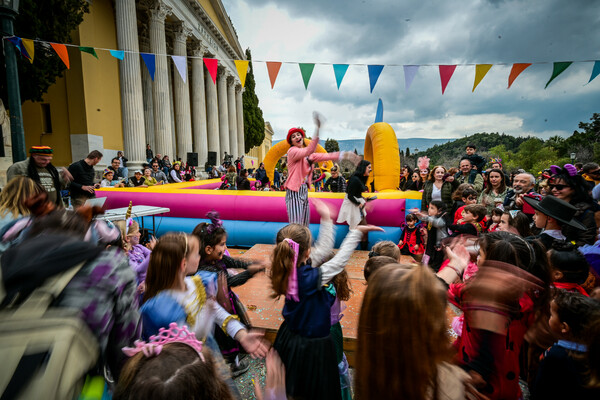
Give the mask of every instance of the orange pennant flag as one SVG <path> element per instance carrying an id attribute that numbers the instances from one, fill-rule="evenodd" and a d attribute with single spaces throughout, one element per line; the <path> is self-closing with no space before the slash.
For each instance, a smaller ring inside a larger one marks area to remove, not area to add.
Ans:
<path id="1" fill-rule="evenodd" d="M 509 76 L 507 89 L 509 89 L 516 78 L 527 68 L 533 64 L 530 63 L 514 63 Z"/>
<path id="2" fill-rule="evenodd" d="M 488 73 L 492 66 L 492 64 L 477 64 L 476 67 L 475 72 L 475 76 L 474 85 L 472 91 L 473 92 L 478 85 L 485 76 Z"/>
<path id="3" fill-rule="evenodd" d="M 58 55 L 68 69 L 70 69 L 70 67 L 69 58 L 66 46 L 63 44 L 54 43 L 50 43 L 52 47 Z"/>
<path id="4" fill-rule="evenodd" d="M 270 80 L 272 88 L 273 90 L 274 84 L 282 64 L 282 62 L 266 62 L 267 67 Z"/>

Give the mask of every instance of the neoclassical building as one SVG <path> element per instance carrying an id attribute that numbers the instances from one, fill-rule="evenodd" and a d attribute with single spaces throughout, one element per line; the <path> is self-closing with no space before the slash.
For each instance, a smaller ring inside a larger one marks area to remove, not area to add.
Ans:
<path id="1" fill-rule="evenodd" d="M 96 0 L 90 3 L 90 12 L 72 36 L 73 44 L 97 48 L 98 59 L 75 48 L 68 48 L 71 67 L 50 88 L 42 102 L 26 102 L 23 106 L 24 124 L 27 147 L 38 144 L 51 145 L 55 150 L 54 164 L 65 165 L 82 158 L 91 150 L 98 149 L 106 153 L 102 163 L 108 163 L 118 150 L 124 150 L 131 171 L 146 160 L 146 143 L 150 145 L 155 154 L 169 155 L 172 161 L 179 156 L 185 161 L 188 152 L 197 152 L 199 165 L 203 166 L 212 151 L 220 161 L 225 151 L 235 157 L 244 154 L 244 134 L 241 85 L 234 61 L 246 59 L 234 28 L 220 0 Z M 188 56 L 186 80 L 182 79 L 170 55 Z M 139 52 L 156 54 L 156 67 L 153 81 Z M 214 83 L 203 61 L 204 57 L 218 59 L 217 79 Z M 124 60 L 118 60 L 103 49 L 125 50 Z"/>

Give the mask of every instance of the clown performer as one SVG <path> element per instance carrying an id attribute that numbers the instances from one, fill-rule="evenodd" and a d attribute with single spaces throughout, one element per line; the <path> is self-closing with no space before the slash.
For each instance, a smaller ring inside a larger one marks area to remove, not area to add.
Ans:
<path id="1" fill-rule="evenodd" d="M 347 159 L 356 165 L 360 161 L 361 157 L 351 152 L 314 153 L 319 141 L 319 131 L 321 126 L 325 121 L 324 117 L 317 112 L 313 112 L 313 117 L 315 124 L 315 132 L 313 137 L 307 145 L 304 140 L 306 136 L 304 131 L 300 128 L 291 128 L 288 133 L 287 137 L 287 141 L 291 146 L 287 153 L 288 167 L 288 178 L 286 182 L 286 194 L 285 198 L 286 206 L 289 222 L 309 226 L 310 212 L 308 198 L 308 189 L 311 183 L 312 171 L 312 163 L 318 162 Z"/>

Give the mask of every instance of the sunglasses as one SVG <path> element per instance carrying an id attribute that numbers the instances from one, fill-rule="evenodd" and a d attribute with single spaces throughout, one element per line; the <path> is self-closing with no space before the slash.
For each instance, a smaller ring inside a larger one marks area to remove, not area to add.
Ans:
<path id="1" fill-rule="evenodd" d="M 563 190 L 565 188 L 570 187 L 567 185 L 555 184 L 551 184 L 549 185 L 548 186 L 550 190 L 551 190 L 555 189 L 559 191 Z"/>

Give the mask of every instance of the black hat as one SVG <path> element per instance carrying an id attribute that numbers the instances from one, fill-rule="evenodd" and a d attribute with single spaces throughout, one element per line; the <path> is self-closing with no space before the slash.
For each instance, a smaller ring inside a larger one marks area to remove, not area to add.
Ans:
<path id="1" fill-rule="evenodd" d="M 578 209 L 566 201 L 565 201 L 551 195 L 548 195 L 541 200 L 538 200 L 532 197 L 527 196 L 523 196 L 524 201 L 538 211 L 561 222 L 577 229 L 583 230 L 588 229 L 578 221 L 573 218 Z"/>

